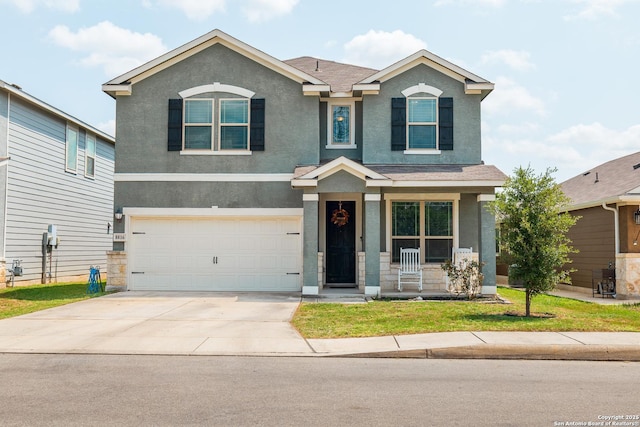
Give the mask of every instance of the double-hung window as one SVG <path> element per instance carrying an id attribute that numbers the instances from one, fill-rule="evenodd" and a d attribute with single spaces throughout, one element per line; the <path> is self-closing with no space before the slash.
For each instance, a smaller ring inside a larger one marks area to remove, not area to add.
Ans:
<path id="1" fill-rule="evenodd" d="M 437 113 L 438 109 L 437 102 L 437 98 L 431 97 L 411 97 L 407 99 L 408 107 L 407 131 L 408 149 L 437 149 L 438 131 L 438 120 Z"/>
<path id="2" fill-rule="evenodd" d="M 249 99 L 199 99 L 185 99 L 184 104 L 184 150 L 249 151 Z"/>
<path id="3" fill-rule="evenodd" d="M 443 91 L 424 83 L 420 83 L 401 91 L 403 97 L 395 97 L 391 99 L 391 151 L 402 151 L 406 154 L 442 154 L 442 151 L 449 151 L 454 149 L 454 99 L 450 97 L 443 97 Z"/>
<path id="4" fill-rule="evenodd" d="M 247 99 L 221 99 L 220 104 L 220 150 L 248 150 L 249 122 L 249 104 Z"/>
<path id="5" fill-rule="evenodd" d="M 400 248 L 415 248 L 420 249 L 424 263 L 440 263 L 450 258 L 451 250 L 453 246 L 453 201 L 393 201 L 391 205 L 391 240 L 392 262 L 399 262 Z"/>
<path id="6" fill-rule="evenodd" d="M 77 172 L 78 156 L 78 145 L 79 133 L 77 129 L 69 126 L 67 126 L 66 143 L 65 170 L 69 172 L 75 173 Z"/>
<path id="7" fill-rule="evenodd" d="M 354 121 L 354 104 L 349 102 L 342 102 L 338 103 L 330 102 L 328 105 L 328 139 L 327 148 L 355 148 Z"/>
<path id="8" fill-rule="evenodd" d="M 184 150 L 195 149 L 212 149 L 213 135 L 213 99 L 193 99 L 191 100 L 185 100 L 184 107 Z"/>
<path id="9" fill-rule="evenodd" d="M 95 170 L 96 148 L 96 140 L 95 136 L 91 134 L 87 134 L 85 141 L 85 176 L 91 178 L 95 177 Z"/>

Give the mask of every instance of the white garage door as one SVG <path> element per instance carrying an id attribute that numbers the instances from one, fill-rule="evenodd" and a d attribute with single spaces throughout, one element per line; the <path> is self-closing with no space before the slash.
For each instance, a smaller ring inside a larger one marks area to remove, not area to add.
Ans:
<path id="1" fill-rule="evenodd" d="M 209 291 L 301 291 L 302 266 L 301 218 L 257 217 L 240 218 L 196 218 L 131 218 L 128 250 L 129 290 L 186 290 Z"/>

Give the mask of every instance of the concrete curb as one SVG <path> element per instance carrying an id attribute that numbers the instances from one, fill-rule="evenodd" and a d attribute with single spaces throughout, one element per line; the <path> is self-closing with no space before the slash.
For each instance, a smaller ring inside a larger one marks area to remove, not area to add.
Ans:
<path id="1" fill-rule="evenodd" d="M 482 345 L 442 348 L 403 350 L 384 352 L 376 352 L 340 355 L 330 355 L 326 357 L 361 358 L 402 358 L 425 359 L 485 359 L 508 360 L 563 360 L 586 361 L 617 361 L 640 362 L 640 350 L 637 346 L 613 345 L 590 345 L 586 346 L 548 345 L 488 345 Z"/>

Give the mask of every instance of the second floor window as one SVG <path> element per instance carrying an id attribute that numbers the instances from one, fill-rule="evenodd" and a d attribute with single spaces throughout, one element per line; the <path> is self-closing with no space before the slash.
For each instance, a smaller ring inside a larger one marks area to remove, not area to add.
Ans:
<path id="1" fill-rule="evenodd" d="M 437 149 L 438 132 L 437 125 L 438 121 L 437 114 L 437 98 L 408 98 L 408 119 L 407 123 L 408 127 L 407 144 L 407 149 Z"/>
<path id="2" fill-rule="evenodd" d="M 67 126 L 66 145 L 66 154 L 65 167 L 66 171 L 75 173 L 77 172 L 78 156 L 78 136 L 79 134 L 77 129 Z"/>
<path id="3" fill-rule="evenodd" d="M 96 147 L 96 140 L 94 135 L 88 134 L 86 135 L 85 152 L 85 176 L 92 178 L 95 176 L 95 169 Z"/>
<path id="4" fill-rule="evenodd" d="M 216 151 L 231 150 L 249 150 L 249 103 L 247 99 L 186 99 L 184 103 L 184 150 L 212 150 Z"/>
<path id="5" fill-rule="evenodd" d="M 328 108 L 328 135 L 327 148 L 355 148 L 354 127 L 354 103 L 344 102 L 337 103 L 330 102 Z"/>

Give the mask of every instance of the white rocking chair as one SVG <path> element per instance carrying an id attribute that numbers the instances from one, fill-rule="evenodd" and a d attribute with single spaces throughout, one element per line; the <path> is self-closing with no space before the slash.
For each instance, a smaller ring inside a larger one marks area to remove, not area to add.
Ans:
<path id="1" fill-rule="evenodd" d="M 420 265 L 420 250 L 418 249 L 400 248 L 400 266 L 398 272 L 398 291 L 402 292 L 404 283 L 418 284 L 418 291 L 422 292 L 422 282 L 423 278 L 422 273 L 422 268 Z"/>

